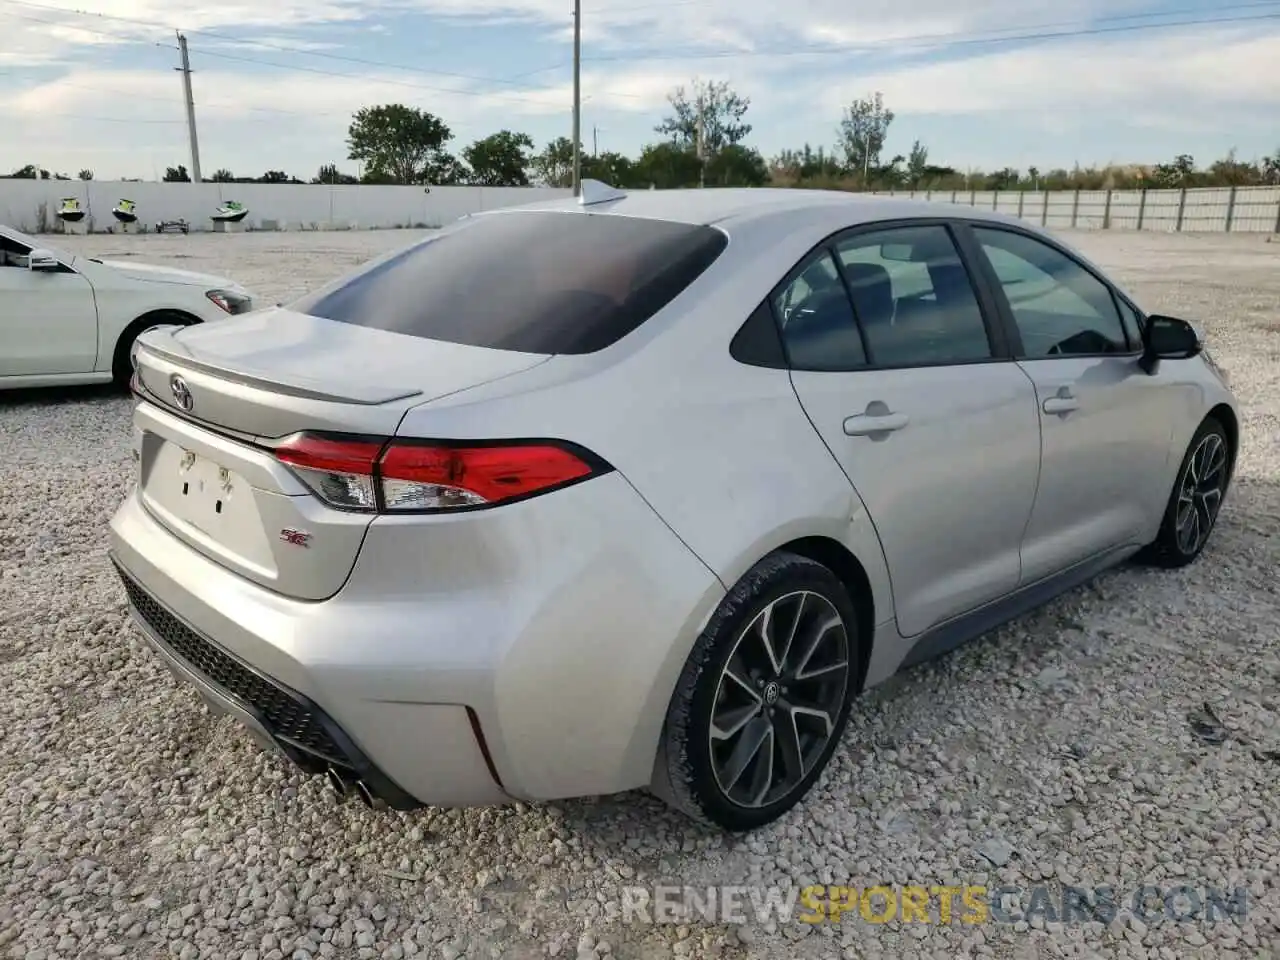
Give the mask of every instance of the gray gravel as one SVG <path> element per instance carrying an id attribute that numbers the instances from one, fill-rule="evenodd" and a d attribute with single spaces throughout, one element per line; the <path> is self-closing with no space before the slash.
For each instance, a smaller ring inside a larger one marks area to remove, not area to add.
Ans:
<path id="1" fill-rule="evenodd" d="M 1204 320 L 1244 404 L 1246 445 L 1235 486 L 1210 549 L 1198 564 L 1175 574 L 1125 567 L 957 653 L 902 677 L 857 704 L 846 741 L 810 801 L 772 828 L 738 841 L 692 826 L 643 795 L 510 809 L 377 815 L 354 803 L 338 808 L 321 782 L 298 777 L 261 753 L 230 721 L 217 720 L 135 640 L 104 552 L 104 527 L 130 480 L 127 401 L 97 390 L 26 394 L 0 399 L 0 895 L 0 956 L 37 960 L 118 956 L 274 960 L 325 957 L 1020 957 L 1280 957 L 1280 595 L 1280 244 L 1253 237 L 1110 234 L 1071 237 L 1153 308 Z M 1124 909 L 1107 921 L 869 925 L 854 916 L 837 925 L 767 922 L 646 925 L 620 922 L 621 887 L 658 884 L 955 884 L 1115 886 Z M 294 295 L 365 258 L 406 241 L 407 233 L 83 238 L 68 247 L 229 273 L 276 299 Z M 1211 924 L 1128 917 L 1130 894 L 1143 884 L 1248 889 L 1247 917 Z"/>

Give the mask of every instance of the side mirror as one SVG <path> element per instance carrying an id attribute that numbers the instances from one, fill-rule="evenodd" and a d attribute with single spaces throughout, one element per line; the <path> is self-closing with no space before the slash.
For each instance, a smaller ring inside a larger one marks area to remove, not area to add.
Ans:
<path id="1" fill-rule="evenodd" d="M 1152 315 L 1147 318 L 1142 366 L 1146 372 L 1153 373 L 1160 359 L 1188 359 L 1199 355 L 1204 349 L 1203 337 L 1197 328 L 1189 322 L 1175 317 L 1160 315 Z"/>
<path id="2" fill-rule="evenodd" d="M 28 270 L 36 272 L 47 272 L 59 270 L 60 265 L 53 253 L 48 250 L 36 248 L 31 250 L 28 256 Z"/>

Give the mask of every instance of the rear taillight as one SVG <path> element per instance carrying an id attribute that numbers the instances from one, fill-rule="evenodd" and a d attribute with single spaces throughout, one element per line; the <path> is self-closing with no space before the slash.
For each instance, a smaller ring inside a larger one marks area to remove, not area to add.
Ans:
<path id="1" fill-rule="evenodd" d="M 607 464 L 578 446 L 558 441 L 442 442 L 298 434 L 273 449 L 276 454 L 320 500 L 340 509 L 392 513 L 432 512 L 488 507 L 548 492 L 611 470 Z"/>
<path id="2" fill-rule="evenodd" d="M 291 468 L 301 481 L 321 499 L 332 506 L 349 509 L 373 511 L 378 507 L 374 471 L 379 454 L 386 444 L 386 440 L 365 438 L 333 439 L 299 433 L 275 449 L 276 457 Z"/>

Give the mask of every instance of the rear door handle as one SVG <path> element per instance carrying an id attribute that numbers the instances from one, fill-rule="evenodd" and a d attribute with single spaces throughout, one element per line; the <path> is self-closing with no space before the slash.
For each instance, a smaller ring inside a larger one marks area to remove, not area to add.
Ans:
<path id="1" fill-rule="evenodd" d="M 910 418 L 904 413 L 884 412 L 886 413 L 868 413 L 847 417 L 843 423 L 843 429 L 845 434 L 851 437 L 857 437 L 897 431 L 907 427 Z"/>

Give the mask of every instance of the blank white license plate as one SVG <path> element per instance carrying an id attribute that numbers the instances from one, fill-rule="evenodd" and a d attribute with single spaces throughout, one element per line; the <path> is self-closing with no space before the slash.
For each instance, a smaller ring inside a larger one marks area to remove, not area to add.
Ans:
<path id="1" fill-rule="evenodd" d="M 256 538 L 258 520 L 252 491 L 247 481 L 236 472 L 167 440 L 160 447 L 146 479 L 145 494 L 152 502 L 176 518 L 228 547 L 248 547 Z"/>

